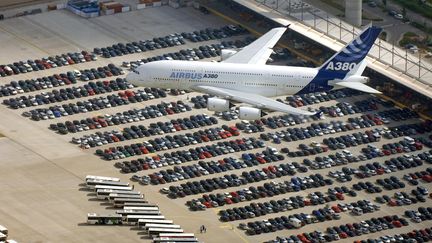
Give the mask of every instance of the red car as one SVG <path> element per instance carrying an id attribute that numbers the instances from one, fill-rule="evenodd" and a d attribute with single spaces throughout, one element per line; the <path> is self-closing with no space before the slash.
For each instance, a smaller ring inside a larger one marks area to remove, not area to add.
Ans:
<path id="1" fill-rule="evenodd" d="M 402 227 L 402 223 L 398 220 L 394 221 L 392 223 L 395 227 L 399 228 Z"/>

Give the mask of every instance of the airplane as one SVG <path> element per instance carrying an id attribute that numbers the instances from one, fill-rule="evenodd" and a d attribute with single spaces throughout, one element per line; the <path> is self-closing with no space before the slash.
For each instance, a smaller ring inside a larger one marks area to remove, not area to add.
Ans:
<path id="1" fill-rule="evenodd" d="M 353 40 L 319 67 L 315 68 L 305 67 L 266 65 L 275 45 L 289 26 L 274 28 L 250 44 L 239 51 L 222 49 L 220 62 L 197 62 L 173 60 L 165 60 L 150 62 L 139 66 L 127 75 L 126 80 L 136 86 L 155 88 L 189 90 L 208 94 L 214 97 L 208 98 L 207 107 L 209 111 L 228 111 L 233 106 L 232 101 L 251 105 L 239 107 L 239 118 L 243 120 L 252 120 L 259 119 L 266 114 L 263 110 L 277 111 L 291 114 L 311 116 L 322 114 L 299 109 L 272 99 L 270 97 L 328 91 L 335 89 L 349 88 L 369 93 L 377 94 L 381 92 L 366 85 L 370 78 L 361 75 L 366 67 L 367 63 L 365 59 L 373 44 L 381 31 L 379 27 L 371 26 L 367 27 Z"/>

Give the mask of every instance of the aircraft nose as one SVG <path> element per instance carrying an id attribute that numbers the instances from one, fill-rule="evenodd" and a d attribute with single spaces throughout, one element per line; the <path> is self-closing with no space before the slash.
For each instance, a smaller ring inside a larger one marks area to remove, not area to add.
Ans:
<path id="1" fill-rule="evenodd" d="M 135 86 L 140 86 L 140 84 L 139 75 L 134 72 L 132 72 L 132 71 L 128 73 L 126 77 L 126 81 L 134 85 Z"/>

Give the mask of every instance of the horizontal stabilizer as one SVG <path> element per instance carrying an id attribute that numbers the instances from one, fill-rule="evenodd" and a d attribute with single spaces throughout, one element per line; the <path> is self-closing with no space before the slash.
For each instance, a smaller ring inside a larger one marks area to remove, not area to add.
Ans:
<path id="1" fill-rule="evenodd" d="M 343 82 L 338 82 L 334 84 L 336 85 L 352 89 L 357 90 L 368 93 L 377 94 L 379 94 L 383 93 L 371 87 L 359 82 L 347 82 L 341 81 Z"/>

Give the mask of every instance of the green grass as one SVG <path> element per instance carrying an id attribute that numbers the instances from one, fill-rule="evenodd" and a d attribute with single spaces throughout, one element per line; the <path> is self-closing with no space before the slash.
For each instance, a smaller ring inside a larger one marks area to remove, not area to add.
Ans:
<path id="1" fill-rule="evenodd" d="M 432 8 L 430 5 L 424 4 L 419 4 L 417 0 L 392 0 L 395 2 L 408 9 L 420 14 L 425 17 L 431 19 L 432 19 Z"/>
<path id="2" fill-rule="evenodd" d="M 408 32 L 404 34 L 402 38 L 399 42 L 399 46 L 404 47 L 408 44 L 412 43 L 411 37 L 417 36 L 417 35 L 411 32 Z M 415 35 L 412 35 L 413 34 Z"/>

